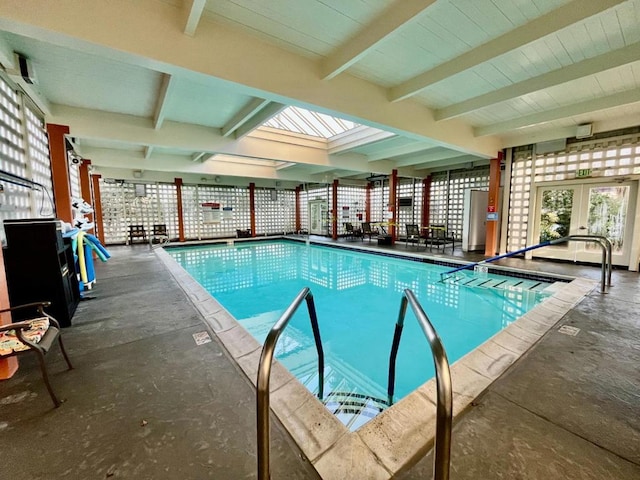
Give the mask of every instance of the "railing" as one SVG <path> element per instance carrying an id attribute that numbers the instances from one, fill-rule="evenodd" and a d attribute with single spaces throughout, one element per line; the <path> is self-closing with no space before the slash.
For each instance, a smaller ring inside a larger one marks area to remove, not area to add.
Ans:
<path id="1" fill-rule="evenodd" d="M 257 447 L 258 453 L 257 458 L 258 480 L 270 480 L 270 418 L 269 414 L 270 404 L 269 382 L 275 347 L 281 333 L 286 327 L 303 300 L 306 300 L 318 356 L 318 373 L 319 381 L 318 396 L 322 401 L 324 384 L 324 356 L 313 297 L 309 288 L 305 287 L 297 296 L 291 304 L 285 311 L 269 332 L 264 343 L 259 363 L 257 381 Z"/>
<path id="2" fill-rule="evenodd" d="M 388 401 L 390 406 L 392 405 L 395 385 L 395 368 L 398 349 L 401 337 L 408 303 L 410 304 L 431 348 L 435 365 L 437 392 L 437 413 L 433 475 L 433 480 L 449 480 L 451 440 L 452 416 L 452 385 L 448 359 L 441 341 L 423 309 L 411 290 L 405 288 L 395 329 L 390 359 L 388 393 Z"/>
<path id="3" fill-rule="evenodd" d="M 532 250 L 552 245 L 555 245 L 572 241 L 590 241 L 599 243 L 603 248 L 601 268 L 601 284 L 600 293 L 606 293 L 605 285 L 611 287 L 612 267 L 612 246 L 611 242 L 607 237 L 596 235 L 572 235 L 544 242 L 512 252 L 496 256 L 480 261 L 464 265 L 440 274 L 442 281 L 446 280 L 448 275 L 467 269 L 519 254 Z"/>
<path id="4" fill-rule="evenodd" d="M 612 245 L 610 241 L 607 237 L 595 235 L 569 235 L 571 236 L 564 237 L 558 240 L 557 243 L 562 243 L 570 241 L 596 242 L 600 244 L 602 248 L 601 277 L 601 284 L 600 293 L 606 293 L 606 285 L 611 286 L 612 258 Z"/>
<path id="5" fill-rule="evenodd" d="M 464 265 L 440 274 L 441 280 L 445 280 L 446 276 L 463 270 L 472 268 L 479 265 L 492 262 L 501 259 L 509 257 L 523 253 L 532 250 L 560 243 L 564 243 L 566 241 L 564 238 L 562 239 L 553 240 L 542 242 L 538 244 L 496 256 L 480 261 Z"/>

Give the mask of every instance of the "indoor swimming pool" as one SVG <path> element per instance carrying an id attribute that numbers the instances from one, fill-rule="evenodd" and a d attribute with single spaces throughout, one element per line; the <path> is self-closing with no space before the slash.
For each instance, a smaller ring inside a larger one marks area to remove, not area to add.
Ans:
<path id="1" fill-rule="evenodd" d="M 325 356 L 325 404 L 350 430 L 355 430 L 387 406 L 387 381 L 391 343 L 403 291 L 408 288 L 415 293 L 442 340 L 451 363 L 473 350 L 533 307 L 549 294 L 549 284 L 535 279 L 510 277 L 467 271 L 443 283 L 440 274 L 452 268 L 418 261 L 292 241 L 280 240 L 166 249 L 169 254 L 233 316 L 261 344 L 270 329 L 302 288 L 309 287 L 314 297 Z M 317 355 L 306 308 L 300 308 L 280 338 L 275 357 L 312 392 L 318 392 Z M 409 309 L 397 361 L 395 402 L 407 395 L 435 375 L 428 343 Z"/>

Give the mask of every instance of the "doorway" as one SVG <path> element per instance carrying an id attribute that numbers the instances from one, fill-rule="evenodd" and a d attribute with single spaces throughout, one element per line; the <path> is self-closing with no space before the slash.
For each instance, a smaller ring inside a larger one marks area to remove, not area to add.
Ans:
<path id="1" fill-rule="evenodd" d="M 536 192 L 535 227 L 532 244 L 540 243 L 569 235 L 600 235 L 609 238 L 613 247 L 613 264 L 629 267 L 632 236 L 632 222 L 634 217 L 637 191 L 637 182 L 608 183 L 587 183 L 538 187 Z M 600 263 L 602 252 L 600 245 L 594 242 L 570 242 L 563 244 L 541 248 L 533 251 L 533 256 L 537 257 L 596 263 Z"/>
<path id="2" fill-rule="evenodd" d="M 325 200 L 314 200 L 309 202 L 309 230 L 310 234 L 319 235 L 326 235 L 328 230 L 327 217 L 328 206 Z"/>

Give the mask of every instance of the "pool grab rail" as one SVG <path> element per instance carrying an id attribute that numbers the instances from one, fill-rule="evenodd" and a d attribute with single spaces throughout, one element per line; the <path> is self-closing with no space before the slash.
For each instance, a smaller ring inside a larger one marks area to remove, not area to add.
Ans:
<path id="1" fill-rule="evenodd" d="M 392 406 L 395 384 L 395 371 L 396 359 L 403 328 L 407 307 L 409 303 L 430 345 L 435 366 L 437 393 L 437 406 L 436 429 L 434 451 L 433 480 L 449 480 L 451 444 L 452 414 L 452 384 L 450 370 L 446 352 L 438 335 L 414 294 L 410 289 L 405 289 L 402 297 L 398 319 L 396 324 L 390 358 L 388 392 L 388 405 Z"/>
<path id="2" fill-rule="evenodd" d="M 281 333 L 286 327 L 303 300 L 306 300 L 318 356 L 318 397 L 322 401 L 324 385 L 324 356 L 313 296 L 309 288 L 304 287 L 274 325 L 269 332 L 264 343 L 258 367 L 256 400 L 257 408 L 257 464 L 258 480 L 270 480 L 270 418 L 269 414 L 270 408 L 270 394 L 269 390 L 270 376 L 275 347 Z"/>
<path id="3" fill-rule="evenodd" d="M 611 287 L 612 267 L 612 246 L 611 242 L 607 237 L 596 235 L 572 235 L 556 239 L 543 242 L 538 244 L 480 261 L 464 265 L 440 274 L 442 281 L 446 280 L 450 275 L 454 273 L 498 260 L 539 248 L 564 243 L 571 241 L 581 241 L 585 242 L 590 241 L 599 243 L 603 247 L 601 283 L 600 293 L 606 293 L 605 285 Z"/>
<path id="4" fill-rule="evenodd" d="M 440 274 L 442 280 L 444 280 L 446 275 L 450 275 L 459 271 L 467 269 L 473 268 L 478 265 L 488 263 L 532 250 L 560 243 L 564 243 L 564 238 L 542 242 L 538 244 L 496 256 L 480 261 L 464 265 Z"/>

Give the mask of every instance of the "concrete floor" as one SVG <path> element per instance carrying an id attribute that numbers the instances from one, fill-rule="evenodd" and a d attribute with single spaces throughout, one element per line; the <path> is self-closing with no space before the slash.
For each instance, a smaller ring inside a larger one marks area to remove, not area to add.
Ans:
<path id="1" fill-rule="evenodd" d="M 81 302 L 71 327 L 63 333 L 75 370 L 67 371 L 56 347 L 48 357 L 53 387 L 66 402 L 54 410 L 32 358 L 23 357 L 20 369 L 12 379 L 0 382 L 0 448 L 4 462 L 0 477 L 14 480 L 135 478 L 140 479 L 255 479 L 255 390 L 215 340 L 196 347 L 192 334 L 208 330 L 205 324 L 177 284 L 146 246 L 112 247 L 113 259 L 97 266 L 98 285 L 89 294 L 96 299 Z M 452 479 L 640 479 L 640 341 L 640 276 L 633 272 L 614 271 L 612 291 L 604 296 L 595 291 L 559 322 L 581 328 L 577 336 L 569 336 L 552 329 L 481 396 L 457 422 L 453 430 Z M 272 479 L 314 479 L 319 477 L 276 421 L 272 422 Z M 535 270 L 599 278 L 599 268 L 507 258 L 500 263 Z M 431 454 L 397 477 L 403 480 L 431 478 Z"/>

